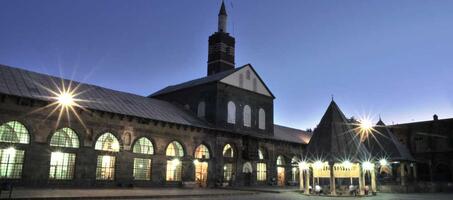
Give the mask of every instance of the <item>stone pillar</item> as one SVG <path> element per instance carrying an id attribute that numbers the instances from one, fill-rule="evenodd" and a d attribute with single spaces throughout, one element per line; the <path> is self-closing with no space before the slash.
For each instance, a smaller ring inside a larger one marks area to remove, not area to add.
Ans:
<path id="1" fill-rule="evenodd" d="M 405 169 L 406 163 L 402 162 L 400 162 L 400 175 L 401 185 L 404 186 L 406 185 L 406 173 Z"/>
<path id="2" fill-rule="evenodd" d="M 335 179 L 334 168 L 334 164 L 333 162 L 329 162 L 330 176 L 330 189 L 331 195 L 336 196 L 336 188 Z"/>
<path id="3" fill-rule="evenodd" d="M 304 190 L 305 186 L 304 188 L 304 170 L 301 168 L 303 167 L 299 167 L 299 178 L 300 190 Z"/>
<path id="4" fill-rule="evenodd" d="M 363 170 L 360 164 L 359 167 L 360 165 L 359 170 L 360 170 L 359 177 L 359 189 L 358 194 L 360 195 L 364 195 L 364 177 L 363 179 L 364 175 Z"/>
<path id="5" fill-rule="evenodd" d="M 373 195 L 375 195 L 377 191 L 376 184 L 376 171 L 374 165 L 370 172 L 371 174 L 371 191 Z"/>
<path id="6" fill-rule="evenodd" d="M 309 194 L 310 178 L 310 169 L 307 169 L 305 175 L 305 189 L 304 194 Z"/>

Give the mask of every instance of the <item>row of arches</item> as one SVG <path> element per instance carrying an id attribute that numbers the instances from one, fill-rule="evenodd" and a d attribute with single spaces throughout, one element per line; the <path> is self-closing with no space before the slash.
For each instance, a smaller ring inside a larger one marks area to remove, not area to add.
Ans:
<path id="1" fill-rule="evenodd" d="M 231 124 L 236 124 L 236 105 L 233 101 L 229 101 L 227 105 L 227 122 Z M 251 127 L 252 125 L 252 111 L 250 106 L 249 105 L 245 105 L 243 109 L 243 126 L 247 127 Z M 264 130 L 265 130 L 266 126 L 265 122 L 266 114 L 264 109 L 259 107 L 258 112 L 258 128 Z"/>

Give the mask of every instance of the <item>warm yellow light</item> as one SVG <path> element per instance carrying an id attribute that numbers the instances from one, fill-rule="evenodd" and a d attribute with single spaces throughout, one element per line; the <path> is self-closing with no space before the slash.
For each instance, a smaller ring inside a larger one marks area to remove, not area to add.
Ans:
<path id="1" fill-rule="evenodd" d="M 373 164 L 371 162 L 367 161 L 366 161 L 362 163 L 363 170 L 368 171 L 372 170 L 373 168 Z"/>
<path id="2" fill-rule="evenodd" d="M 321 169 L 323 166 L 323 162 L 321 161 L 318 161 L 314 162 L 314 168 L 317 169 Z"/>
<path id="3" fill-rule="evenodd" d="M 352 163 L 348 160 L 344 160 L 346 161 L 343 161 L 342 165 L 346 168 L 348 169 L 352 168 Z"/>
<path id="4" fill-rule="evenodd" d="M 196 158 L 193 162 L 196 166 L 199 162 Z"/>
<path id="5" fill-rule="evenodd" d="M 309 164 L 307 162 L 303 161 L 298 163 L 300 164 L 299 165 L 300 169 L 304 170 L 308 170 L 309 168 Z"/>
<path id="6" fill-rule="evenodd" d="M 362 119 L 360 122 L 360 128 L 365 131 L 370 131 L 373 127 L 373 125 L 371 121 L 367 119 Z"/>
<path id="7" fill-rule="evenodd" d="M 379 160 L 380 167 L 381 166 L 387 166 L 388 165 L 388 161 L 386 159 L 383 159 Z"/>
<path id="8" fill-rule="evenodd" d="M 64 107 L 69 107 L 75 105 L 74 96 L 72 93 L 66 92 L 62 92 L 62 93 L 58 95 L 57 100 L 60 105 Z"/>
<path id="9" fill-rule="evenodd" d="M 181 161 L 179 159 L 175 158 L 176 159 L 171 160 L 171 168 L 174 170 L 180 165 Z"/>

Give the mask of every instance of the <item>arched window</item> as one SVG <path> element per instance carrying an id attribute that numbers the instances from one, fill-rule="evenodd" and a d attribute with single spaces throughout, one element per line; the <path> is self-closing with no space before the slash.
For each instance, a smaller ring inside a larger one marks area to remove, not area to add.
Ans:
<path id="1" fill-rule="evenodd" d="M 227 118 L 227 122 L 231 124 L 235 124 L 236 122 L 236 106 L 234 102 L 230 101 L 229 101 L 227 106 L 228 108 L 227 112 L 228 114 Z"/>
<path id="2" fill-rule="evenodd" d="M 14 147 L 9 147 L 0 149 L 0 178 L 11 179 L 21 179 L 25 151 Z M 27 130 L 24 125 L 19 122 L 15 121 L 10 121 L 0 126 L 0 143 L 10 143 L 29 144 L 30 140 L 30 137 Z"/>
<path id="3" fill-rule="evenodd" d="M 299 163 L 300 159 L 298 159 L 295 155 L 291 160 L 291 167 L 292 181 L 295 182 L 299 182 Z"/>
<path id="4" fill-rule="evenodd" d="M 49 175 L 49 179 L 56 180 L 69 180 L 73 179 L 74 173 L 76 154 L 72 153 L 62 152 L 63 148 L 79 148 L 79 139 L 76 133 L 72 129 L 68 128 L 63 128 L 56 131 L 52 136 L 50 142 L 50 147 L 60 147 L 58 150 L 52 151 L 51 155 Z"/>
<path id="5" fill-rule="evenodd" d="M 144 137 L 143 137 L 139 139 L 135 142 L 135 143 L 133 147 L 133 153 L 145 154 L 149 154 L 150 155 L 154 154 L 154 150 L 152 142 L 148 139 Z"/>
<path id="6" fill-rule="evenodd" d="M 243 114 L 243 118 L 244 126 L 249 127 L 251 127 L 251 110 L 250 106 L 246 105 L 244 107 Z"/>
<path id="7" fill-rule="evenodd" d="M 167 164 L 166 177 L 166 181 L 181 181 L 182 169 L 182 164 L 179 158 L 184 156 L 184 154 L 182 146 L 179 142 L 175 141 L 173 141 L 167 146 L 166 153 L 167 158 L 168 156 Z"/>
<path id="8" fill-rule="evenodd" d="M 114 180 L 115 170 L 115 163 L 116 157 L 112 155 L 98 155 L 96 173 L 96 180 Z M 111 133 L 107 132 L 100 136 L 97 140 L 95 144 L 95 149 L 98 150 L 109 152 L 119 152 L 120 148 L 119 142 L 117 138 Z"/>
<path id="9" fill-rule="evenodd" d="M 231 145 L 230 144 L 226 144 L 223 149 L 223 156 L 229 158 L 233 158 L 234 156 L 234 151 Z"/>
<path id="10" fill-rule="evenodd" d="M 240 74 L 239 75 L 239 87 L 242 88 L 243 88 L 244 78 L 242 73 Z"/>
<path id="11" fill-rule="evenodd" d="M 259 129 L 265 130 L 265 125 L 266 127 L 265 120 L 265 113 L 264 109 L 260 108 L 259 111 L 259 121 L 258 119 L 259 125 Z"/>
<path id="12" fill-rule="evenodd" d="M 282 157 L 281 155 L 277 157 L 277 161 L 276 162 L 277 166 L 281 166 L 285 165 L 285 162 L 283 156 Z"/>
<path id="13" fill-rule="evenodd" d="M 267 175 L 267 169 L 266 162 L 263 160 L 267 157 L 265 157 L 265 153 L 264 149 L 260 148 L 258 150 L 258 155 L 259 161 L 257 163 L 257 181 L 266 181 Z"/>
<path id="14" fill-rule="evenodd" d="M 152 161 L 149 157 L 145 157 L 143 156 L 139 158 L 134 158 L 134 163 L 133 174 L 134 180 L 151 180 L 151 165 Z M 150 155 L 154 154 L 154 150 L 152 142 L 148 139 L 144 137 L 142 137 L 136 141 L 133 147 L 133 153 L 146 155 Z"/>
<path id="15" fill-rule="evenodd" d="M 205 108 L 206 106 L 204 101 L 200 101 L 202 102 L 199 102 L 197 112 L 197 116 L 203 118 L 204 118 L 206 113 L 205 112 Z"/>
<path id="16" fill-rule="evenodd" d="M 119 142 L 115 136 L 111 133 L 107 132 L 108 133 L 105 133 L 98 138 L 95 145 L 95 149 L 98 150 L 114 152 L 119 152 L 120 147 Z"/>
<path id="17" fill-rule="evenodd" d="M 60 147 L 75 148 L 79 148 L 79 139 L 77 135 L 72 129 L 68 128 L 64 128 L 57 130 L 52 136 L 50 142 L 50 146 Z"/>
<path id="18" fill-rule="evenodd" d="M 210 158 L 210 154 L 208 148 L 204 145 L 202 144 L 200 145 L 196 148 L 194 157 L 197 159 L 208 159 Z"/>
<path id="19" fill-rule="evenodd" d="M 250 80 L 251 76 L 250 70 L 247 70 L 246 73 L 246 79 L 249 80 Z"/>
<path id="20" fill-rule="evenodd" d="M 9 143 L 14 143 L 29 144 L 29 135 L 28 131 L 24 125 L 19 122 L 15 121 L 10 121 L 0 126 L 0 142 Z"/>

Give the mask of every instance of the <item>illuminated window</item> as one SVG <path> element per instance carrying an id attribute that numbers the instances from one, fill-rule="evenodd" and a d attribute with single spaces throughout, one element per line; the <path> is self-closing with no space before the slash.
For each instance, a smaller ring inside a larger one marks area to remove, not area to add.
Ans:
<path id="1" fill-rule="evenodd" d="M 277 158 L 277 162 L 275 163 L 279 166 L 281 166 L 285 165 L 284 159 L 283 156 L 278 156 Z"/>
<path id="2" fill-rule="evenodd" d="M 166 156 L 177 157 L 183 157 L 184 155 L 183 149 L 181 144 L 179 142 L 175 141 L 172 141 L 167 147 L 166 152 Z"/>
<path id="3" fill-rule="evenodd" d="M 9 148 L 0 150 L 0 178 L 13 179 L 20 179 L 22 174 L 22 170 L 24 157 L 24 151 L 15 149 L 12 147 Z"/>
<path id="4" fill-rule="evenodd" d="M 259 129 L 265 130 L 265 113 L 264 109 L 260 108 L 259 111 L 259 119 L 258 121 L 259 125 Z"/>
<path id="5" fill-rule="evenodd" d="M 258 150 L 258 156 L 259 160 L 263 160 L 265 158 L 264 154 L 264 150 L 260 148 Z"/>
<path id="6" fill-rule="evenodd" d="M 172 160 L 167 160 L 167 166 L 166 177 L 166 181 L 181 181 L 182 167 L 181 161 L 178 159 L 176 158 Z"/>
<path id="7" fill-rule="evenodd" d="M 228 116 L 227 117 L 227 122 L 231 124 L 235 124 L 236 122 L 236 107 L 234 102 L 230 101 L 229 100 L 227 107 L 228 111 L 227 109 Z"/>
<path id="8" fill-rule="evenodd" d="M 97 161 L 96 176 L 96 180 L 114 180 L 115 168 L 115 157 L 113 156 L 103 155 L 99 155 Z"/>
<path id="9" fill-rule="evenodd" d="M 291 166 L 292 166 L 291 170 L 292 174 L 292 181 L 296 182 L 300 181 L 298 180 L 299 178 L 299 160 L 298 158 L 294 156 L 291 161 Z"/>
<path id="10" fill-rule="evenodd" d="M 246 105 L 244 106 L 243 115 L 243 120 L 244 126 L 249 127 L 251 127 L 251 110 L 250 106 Z"/>
<path id="11" fill-rule="evenodd" d="M 207 147 L 204 145 L 202 144 L 200 145 L 196 148 L 194 157 L 197 159 L 209 159 L 210 157 L 209 151 Z"/>
<path id="12" fill-rule="evenodd" d="M 49 175 L 49 179 L 60 180 L 71 180 L 73 177 L 74 173 L 75 159 L 76 155 L 72 153 L 52 152 L 51 155 L 50 168 Z"/>
<path id="13" fill-rule="evenodd" d="M 229 158 L 233 158 L 234 156 L 234 151 L 231 145 L 230 144 L 226 144 L 223 149 L 223 156 Z"/>
<path id="14" fill-rule="evenodd" d="M 15 121 L 10 121 L 0 126 L 0 142 L 11 143 L 15 143 L 28 144 L 29 142 L 29 136 L 28 131 L 24 125 L 19 122 Z"/>
<path id="15" fill-rule="evenodd" d="M 50 141 L 50 146 L 64 147 L 75 148 L 79 148 L 79 140 L 77 135 L 72 129 L 68 128 L 62 128 L 53 134 Z"/>
<path id="16" fill-rule="evenodd" d="M 233 164 L 231 163 L 226 163 L 223 168 L 224 172 L 224 181 L 230 181 L 232 179 L 233 169 Z"/>
<path id="17" fill-rule="evenodd" d="M 199 117 L 204 118 L 206 113 L 205 114 L 206 105 L 204 101 L 200 101 L 202 102 L 199 102 L 198 106 L 197 115 Z"/>
<path id="18" fill-rule="evenodd" d="M 143 138 L 138 139 L 134 145 L 133 148 L 133 153 L 146 154 L 148 154 L 152 155 L 154 152 L 154 150 L 152 142 L 148 139 L 144 137 L 141 137 Z"/>
<path id="19" fill-rule="evenodd" d="M 257 163 L 257 180 L 260 181 L 266 181 L 266 174 L 267 172 L 266 167 L 266 163 Z"/>
<path id="20" fill-rule="evenodd" d="M 112 134 L 107 132 L 100 136 L 96 142 L 95 147 L 96 150 L 108 151 L 113 152 L 119 152 L 120 146 L 118 141 L 116 137 Z"/>
<path id="21" fill-rule="evenodd" d="M 181 181 L 182 168 L 182 164 L 180 160 L 177 158 L 183 157 L 184 155 L 183 149 L 181 144 L 176 141 L 172 141 L 167 147 L 166 152 L 166 156 L 170 157 L 167 161 L 166 181 Z"/>
<path id="22" fill-rule="evenodd" d="M 135 158 L 134 159 L 134 166 L 133 175 L 135 180 L 150 180 L 151 178 L 151 159 Z"/>

